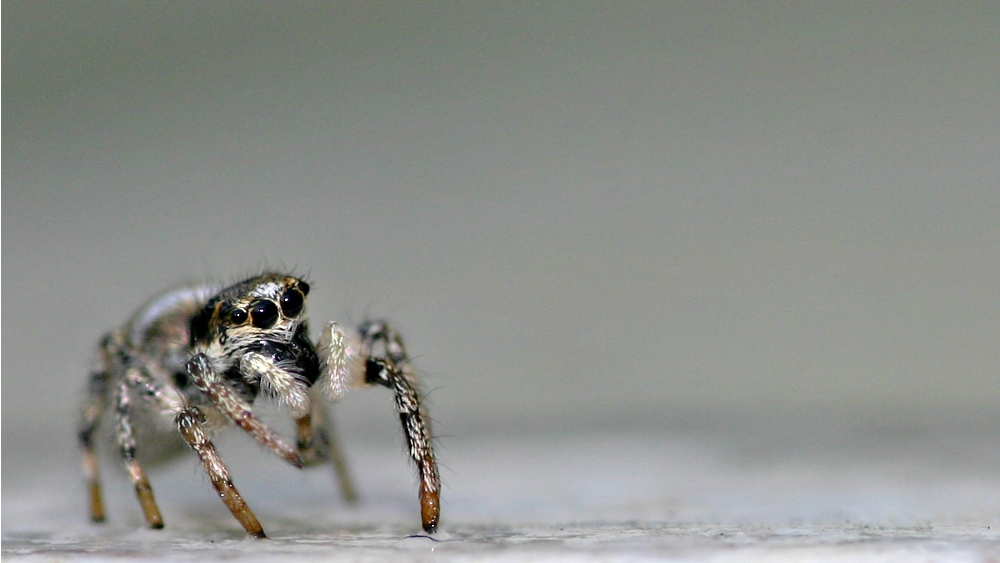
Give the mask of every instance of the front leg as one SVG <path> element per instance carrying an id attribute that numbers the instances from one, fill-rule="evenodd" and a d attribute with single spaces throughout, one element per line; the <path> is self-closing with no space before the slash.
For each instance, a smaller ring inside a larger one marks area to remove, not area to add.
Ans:
<path id="1" fill-rule="evenodd" d="M 204 417 L 196 407 L 188 407 L 179 412 L 175 420 L 178 430 L 186 442 L 197 454 L 217 491 L 225 504 L 251 537 L 262 539 L 267 538 L 261 525 L 233 484 L 227 469 L 209 438 L 204 426 Z"/>
<path id="2" fill-rule="evenodd" d="M 392 389 L 395 395 L 396 408 L 399 414 L 411 459 L 416 463 L 420 477 L 420 497 L 422 522 L 423 529 L 430 534 L 436 532 L 440 514 L 440 481 L 432 445 L 432 438 L 429 423 L 422 408 L 419 396 L 415 388 L 390 360 L 376 358 L 367 360 L 366 379 L 369 383 L 376 383 Z"/>
<path id="3" fill-rule="evenodd" d="M 279 434 L 262 423 L 252 412 L 252 406 L 229 386 L 219 378 L 204 354 L 200 353 L 192 357 L 186 364 L 187 372 L 195 386 L 208 397 L 216 408 L 260 443 L 296 467 L 301 468 L 304 464 L 297 451 L 283 440 Z"/>
<path id="4" fill-rule="evenodd" d="M 420 477 L 420 499 L 423 530 L 433 534 L 437 529 L 440 512 L 440 481 L 433 449 L 429 419 L 424 409 L 402 340 L 384 321 L 368 321 L 359 326 L 357 348 L 353 349 L 339 324 L 331 321 L 325 328 L 316 349 L 323 365 L 322 372 L 314 387 L 329 399 L 336 400 L 343 396 L 349 389 L 378 384 L 393 390 L 409 453 L 417 466 Z M 373 346 L 380 342 L 384 348 L 384 357 L 373 358 Z"/>
<path id="5" fill-rule="evenodd" d="M 424 409 L 402 340 L 385 322 L 365 322 L 359 330 L 361 335 L 361 352 L 365 360 L 365 382 L 369 384 L 379 384 L 394 391 L 396 409 L 399 414 L 411 459 L 416 463 L 420 477 L 420 503 L 423 529 L 430 534 L 436 532 L 440 513 L 440 481 L 432 441 L 429 419 Z M 380 340 L 385 346 L 385 357 L 371 357 L 373 344 Z"/>

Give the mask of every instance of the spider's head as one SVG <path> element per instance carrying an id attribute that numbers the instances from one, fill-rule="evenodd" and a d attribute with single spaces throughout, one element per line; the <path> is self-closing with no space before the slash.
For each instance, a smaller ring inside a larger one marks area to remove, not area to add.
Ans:
<path id="1" fill-rule="evenodd" d="M 290 343 L 299 332 L 304 330 L 306 318 L 305 300 L 309 290 L 309 284 L 297 278 L 281 274 L 267 273 L 243 281 L 222 290 L 208 301 L 203 309 L 191 320 L 191 345 L 219 343 L 223 349 L 236 350 L 255 342 L 264 341 L 279 343 Z"/>

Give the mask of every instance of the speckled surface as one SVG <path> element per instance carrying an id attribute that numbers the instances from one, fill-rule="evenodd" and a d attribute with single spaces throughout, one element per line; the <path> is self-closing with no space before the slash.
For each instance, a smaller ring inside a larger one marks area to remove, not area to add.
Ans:
<path id="1" fill-rule="evenodd" d="M 843 422 L 800 429 L 776 423 L 740 428 L 653 432 L 623 429 L 617 432 L 500 437 L 494 434 L 444 440 L 445 484 L 442 531 L 433 538 L 420 535 L 413 481 L 399 448 L 390 441 L 350 445 L 351 461 L 364 499 L 356 506 L 345 506 L 332 488 L 332 476 L 321 467 L 299 472 L 282 466 L 236 436 L 222 444 L 236 480 L 270 536 L 270 541 L 249 541 L 215 497 L 192 459 L 186 459 L 150 473 L 168 525 L 164 531 L 145 530 L 124 477 L 109 470 L 105 475 L 110 521 L 100 527 L 85 522 L 82 485 L 72 457 L 58 457 L 35 473 L 9 471 L 3 491 L 3 557 L 5 561 L 87 561 L 108 560 L 199 561 L 658 561 L 996 561 L 1000 556 L 1000 469 L 994 434 L 959 425 L 861 432 L 862 425 Z M 16 467 L 25 460 L 5 458 Z"/>

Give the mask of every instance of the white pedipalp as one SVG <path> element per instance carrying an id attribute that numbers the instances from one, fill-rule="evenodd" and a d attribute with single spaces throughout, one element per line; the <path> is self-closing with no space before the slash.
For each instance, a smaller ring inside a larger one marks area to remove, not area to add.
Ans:
<path id="1" fill-rule="evenodd" d="M 269 356 L 255 352 L 247 352 L 241 356 L 240 367 L 241 375 L 250 382 L 259 378 L 259 383 L 262 391 L 266 394 L 276 398 L 287 406 L 291 415 L 297 418 L 304 416 L 310 412 L 311 406 L 307 381 L 297 370 L 294 362 L 274 362 Z"/>
<path id="2" fill-rule="evenodd" d="M 329 400 L 338 400 L 348 393 L 351 388 L 356 388 L 363 385 L 363 376 L 361 372 L 360 359 L 356 351 L 358 347 L 352 346 L 341 325 L 335 321 L 331 321 L 323 328 L 317 347 L 317 352 L 320 357 L 322 368 L 320 377 L 314 386 Z"/>

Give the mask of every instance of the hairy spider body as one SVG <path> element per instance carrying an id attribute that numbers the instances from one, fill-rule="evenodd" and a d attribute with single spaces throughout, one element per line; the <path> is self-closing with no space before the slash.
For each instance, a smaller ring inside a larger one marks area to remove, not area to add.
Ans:
<path id="1" fill-rule="evenodd" d="M 383 321 L 367 321 L 361 325 L 355 338 L 348 338 L 337 322 L 327 323 L 316 345 L 310 340 L 305 306 L 310 287 L 305 281 L 286 274 L 266 273 L 220 290 L 206 287 L 184 288 L 168 292 L 141 308 L 124 327 L 103 337 L 87 390 L 87 399 L 81 414 L 79 433 L 85 475 L 89 485 L 91 520 L 98 522 L 105 520 L 95 445 L 96 430 L 110 400 L 116 418 L 115 438 L 149 527 L 163 528 L 163 521 L 146 474 L 136 455 L 140 441 L 137 427 L 145 426 L 154 438 L 178 435 L 197 454 L 219 496 L 251 537 L 266 538 L 262 527 L 236 489 L 210 438 L 216 431 L 234 424 L 296 468 L 328 460 L 335 466 L 344 498 L 354 500 L 353 488 L 337 446 L 323 422 L 322 399 L 338 400 L 353 388 L 381 385 L 393 390 L 410 457 L 419 469 L 422 528 L 429 533 L 437 531 L 440 487 L 429 424 L 401 338 Z M 253 415 L 252 404 L 260 394 L 279 401 L 296 421 L 297 441 L 294 447 Z M 373 346 L 381 345 L 385 353 L 374 357 Z"/>

